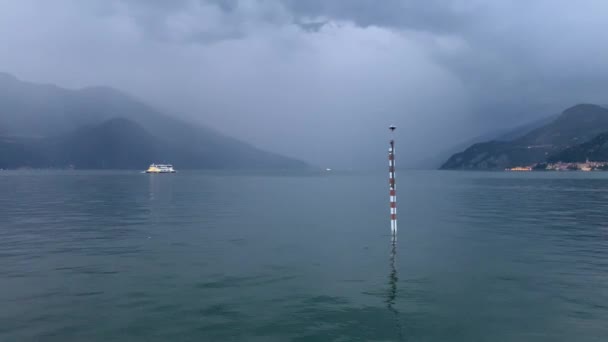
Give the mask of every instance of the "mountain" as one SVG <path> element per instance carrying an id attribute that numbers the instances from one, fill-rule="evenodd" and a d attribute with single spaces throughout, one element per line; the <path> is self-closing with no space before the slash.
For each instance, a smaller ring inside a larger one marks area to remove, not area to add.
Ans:
<path id="1" fill-rule="evenodd" d="M 93 87 L 76 90 L 69 90 L 55 86 L 20 81 L 12 75 L 0 73 L 0 165 L 15 167 L 64 167 L 71 164 L 81 168 L 142 168 L 153 162 L 170 162 L 181 168 L 303 168 L 307 165 L 303 162 L 258 149 L 248 144 L 196 123 L 184 121 L 164 114 L 148 105 L 117 90 L 105 87 Z"/>
<path id="2" fill-rule="evenodd" d="M 580 104 L 566 110 L 555 120 L 549 124 L 535 130 L 516 141 L 520 143 L 542 145 L 550 144 L 557 147 L 562 146 L 568 146 L 581 143 L 590 140 L 600 133 L 608 131 L 608 109 L 592 104 Z"/>
<path id="3" fill-rule="evenodd" d="M 47 159 L 46 154 L 38 148 L 39 145 L 35 142 L 31 142 L 25 139 L 4 138 L 0 137 L 0 169 L 14 168 L 24 166 L 33 166 L 37 165 L 42 161 L 44 164 Z"/>
<path id="4" fill-rule="evenodd" d="M 494 139 L 486 139 L 488 140 L 507 141 L 511 141 L 522 137 L 536 129 L 548 125 L 559 117 L 559 115 L 550 115 L 528 123 L 521 125 L 515 127 L 508 130 L 504 131 Z"/>
<path id="5" fill-rule="evenodd" d="M 72 165 L 77 168 L 86 169 L 117 169 L 121 168 L 130 169 L 137 169 L 148 164 L 150 160 L 164 161 L 173 155 L 179 155 L 170 150 L 165 143 L 152 135 L 141 126 L 130 120 L 122 118 L 114 118 L 94 126 L 83 127 L 73 132 L 64 135 L 43 140 L 43 145 L 49 159 L 49 167 L 61 167 L 67 165 Z"/>
<path id="6" fill-rule="evenodd" d="M 150 160 L 155 160 L 159 155 L 161 142 L 147 132 L 139 125 L 129 120 L 119 118 L 109 120 L 98 125 L 84 127 L 63 135 L 49 138 L 30 138 L 26 139 L 14 138 L 3 141 L 0 167 L 5 168 L 26 167 L 45 168 L 49 167 L 62 168 L 70 165 L 86 169 L 121 168 L 141 168 Z"/>
<path id="7" fill-rule="evenodd" d="M 589 141 L 599 134 L 608 131 L 608 109 L 592 104 L 581 104 L 569 108 L 552 121 L 525 134 L 509 141 L 492 141 L 474 144 L 462 152 L 454 154 L 442 165 L 441 169 L 476 169 L 480 170 L 503 169 L 509 167 L 525 165 L 546 161 L 548 155 L 554 155 L 569 147 Z"/>
<path id="8" fill-rule="evenodd" d="M 478 136 L 455 145 L 450 148 L 443 151 L 434 156 L 425 159 L 419 162 L 419 164 L 433 169 L 441 167 L 451 156 L 463 150 L 472 145 L 487 141 L 510 141 L 516 139 L 525 135 L 533 130 L 543 126 L 549 123 L 557 118 L 557 115 L 551 115 L 529 122 L 525 124 L 506 129 L 497 130 Z"/>
<path id="9" fill-rule="evenodd" d="M 595 161 L 608 161 L 608 132 L 606 132 L 598 135 L 588 142 L 569 147 L 560 152 L 548 157 L 547 161 L 552 163 L 561 161 L 562 162 L 585 162 L 586 160 Z"/>

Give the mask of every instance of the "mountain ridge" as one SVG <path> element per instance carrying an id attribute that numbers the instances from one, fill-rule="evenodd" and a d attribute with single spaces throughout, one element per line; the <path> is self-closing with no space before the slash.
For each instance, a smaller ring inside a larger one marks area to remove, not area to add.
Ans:
<path id="1" fill-rule="evenodd" d="M 421 164 L 434 169 L 439 168 L 453 155 L 458 153 L 475 144 L 491 141 L 508 141 L 513 140 L 525 135 L 533 130 L 546 124 L 554 120 L 559 115 L 553 114 L 515 126 L 509 128 L 496 130 L 474 137 L 453 145 L 449 148 L 442 151 L 429 158 L 426 158 L 421 161 Z"/>
<path id="2" fill-rule="evenodd" d="M 206 126 L 172 117 L 121 91 L 110 87 L 98 86 L 71 90 L 52 85 L 21 81 L 8 73 L 0 73 L 0 126 L 4 155 L 0 153 L 0 163 L 14 167 L 44 167 L 44 163 L 51 163 L 55 168 L 59 158 L 47 159 L 61 154 L 56 151 L 52 152 L 39 148 L 36 142 L 51 144 L 79 133 L 79 140 L 87 140 L 83 130 L 96 126 L 100 138 L 109 133 L 110 127 L 107 122 L 121 123 L 125 127 L 129 126 L 134 135 L 142 132 L 128 122 L 135 123 L 157 141 L 162 141 L 167 146 L 164 150 L 168 160 L 177 165 L 177 161 L 184 163 L 179 167 L 206 168 L 305 168 L 309 166 L 304 162 L 260 149 L 237 139 L 222 134 Z M 20 150 L 26 156 L 30 156 L 32 160 L 18 159 L 15 150 Z M 124 166 L 114 165 L 119 168 L 132 167 L 125 161 Z M 124 139 L 123 143 L 137 144 L 137 142 Z M 140 146 L 140 152 L 144 153 L 145 149 Z M 150 159 L 147 163 L 158 162 Z M 150 142 L 150 147 L 158 144 Z"/>
<path id="3" fill-rule="evenodd" d="M 599 134 L 608 131 L 608 109 L 594 104 L 578 104 L 565 110 L 553 120 L 545 125 L 537 128 L 518 138 L 508 141 L 490 141 L 475 144 L 461 152 L 454 154 L 442 165 L 440 169 L 487 170 L 493 170 L 545 162 L 549 156 L 554 155 L 567 148 L 589 141 Z"/>
<path id="4" fill-rule="evenodd" d="M 556 154 L 550 156 L 546 159 L 550 163 L 562 162 L 571 163 L 583 163 L 587 161 L 608 161 L 608 132 L 605 132 L 598 135 L 589 141 L 584 143 L 569 147 Z"/>

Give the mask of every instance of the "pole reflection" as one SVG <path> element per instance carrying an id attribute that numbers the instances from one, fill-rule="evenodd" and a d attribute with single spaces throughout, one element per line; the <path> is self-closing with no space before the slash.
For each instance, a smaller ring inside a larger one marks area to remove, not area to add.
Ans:
<path id="1" fill-rule="evenodd" d="M 397 286 L 398 282 L 398 275 L 396 267 L 397 257 L 397 242 L 396 235 L 392 234 L 391 235 L 390 261 L 389 266 L 390 271 L 388 279 L 388 293 L 386 302 L 388 310 L 393 314 L 398 334 L 399 341 L 403 340 L 402 330 L 400 318 L 400 313 L 396 307 L 396 304 L 398 292 Z"/>

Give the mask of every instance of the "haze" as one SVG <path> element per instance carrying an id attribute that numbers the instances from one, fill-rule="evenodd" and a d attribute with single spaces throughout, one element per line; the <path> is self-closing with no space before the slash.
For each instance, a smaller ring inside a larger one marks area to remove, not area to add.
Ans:
<path id="1" fill-rule="evenodd" d="M 56 84 L 71 88 L 102 84 L 120 89 L 162 109 L 165 113 L 195 120 L 268 150 L 295 157 L 326 167 L 358 168 L 384 164 L 389 124 L 398 125 L 398 148 L 401 166 L 419 166 L 423 161 L 456 144 L 489 131 L 514 126 L 561 111 L 571 105 L 583 102 L 608 104 L 608 47 L 603 36 L 608 30 L 608 2 L 551 0 L 522 1 L 440 0 L 425 1 L 405 0 L 265 0 L 148 1 L 138 0 L 58 0 L 54 1 L 8 0 L 0 2 L 0 71 L 11 73 L 24 80 Z"/>

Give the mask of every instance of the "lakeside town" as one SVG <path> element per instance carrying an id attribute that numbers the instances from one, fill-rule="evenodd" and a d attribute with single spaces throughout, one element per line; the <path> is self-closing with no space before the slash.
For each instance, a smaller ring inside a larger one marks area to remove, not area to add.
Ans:
<path id="1" fill-rule="evenodd" d="M 510 168 L 506 168 L 505 171 L 516 171 L 520 172 L 533 171 L 583 171 L 587 172 L 592 171 L 608 171 L 608 161 L 595 162 L 587 160 L 585 163 L 575 162 L 572 163 L 568 162 L 546 163 L 539 163 L 527 166 L 519 166 Z"/>

